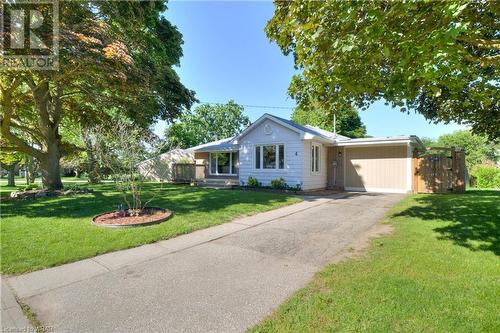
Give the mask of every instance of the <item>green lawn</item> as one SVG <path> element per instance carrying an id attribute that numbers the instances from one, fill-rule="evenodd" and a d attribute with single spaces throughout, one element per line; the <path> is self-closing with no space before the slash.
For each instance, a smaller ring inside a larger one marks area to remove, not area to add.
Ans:
<path id="1" fill-rule="evenodd" d="M 137 246 L 163 239 L 167 239 L 199 229 L 227 222 L 239 216 L 270 210 L 285 205 L 300 201 L 301 199 L 280 194 L 246 191 L 205 189 L 187 186 L 165 185 L 162 190 L 159 184 L 147 184 L 146 196 L 156 192 L 159 196 L 150 204 L 172 210 L 175 216 L 162 224 L 143 227 L 124 229 L 112 229 L 91 225 L 91 219 L 94 215 L 115 209 L 120 202 L 120 195 L 113 191 L 113 185 L 103 185 L 95 186 L 95 193 L 91 194 L 65 197 L 15 201 L 5 200 L 1 202 L 1 272 L 7 274 L 17 274 L 70 262 L 108 252 Z"/>
<path id="2" fill-rule="evenodd" d="M 9 196 L 11 191 L 22 190 L 27 186 L 26 184 L 25 177 L 15 176 L 15 187 L 11 187 L 7 186 L 7 177 L 0 178 L 0 196 L 2 197 Z M 64 177 L 63 175 L 62 180 L 65 186 L 87 186 L 87 179 L 83 177 L 79 178 L 75 177 Z M 38 185 L 41 189 L 42 183 L 41 178 L 36 178 L 34 185 Z"/>
<path id="3" fill-rule="evenodd" d="M 386 222 L 392 224 L 395 230 L 392 235 L 374 240 L 371 249 L 362 257 L 331 265 L 317 275 L 309 285 L 295 294 L 267 319 L 252 329 L 252 332 L 442 332 L 500 332 L 500 252 L 499 235 L 500 213 L 500 191 L 470 191 L 463 195 L 418 195 L 409 197 L 396 206 L 388 216 Z"/>

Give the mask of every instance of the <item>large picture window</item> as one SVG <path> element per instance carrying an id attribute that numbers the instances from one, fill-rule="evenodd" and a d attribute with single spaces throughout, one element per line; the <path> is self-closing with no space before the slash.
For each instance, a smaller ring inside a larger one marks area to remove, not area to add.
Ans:
<path id="1" fill-rule="evenodd" d="M 261 145 L 255 146 L 255 169 L 284 169 L 285 163 L 285 153 L 284 151 L 285 147 L 282 143 L 277 145 Z"/>
<path id="2" fill-rule="evenodd" d="M 311 172 L 314 173 L 319 173 L 320 169 L 320 160 L 321 150 L 319 145 L 314 144 L 312 145 L 311 146 Z"/>
<path id="3" fill-rule="evenodd" d="M 238 173 L 238 152 L 220 152 L 218 153 L 210 153 L 210 174 L 215 175 L 234 175 Z"/>
<path id="4" fill-rule="evenodd" d="M 266 169 L 275 169 L 276 167 L 276 146 L 272 145 L 267 145 L 269 146 L 263 146 L 263 168 Z"/>

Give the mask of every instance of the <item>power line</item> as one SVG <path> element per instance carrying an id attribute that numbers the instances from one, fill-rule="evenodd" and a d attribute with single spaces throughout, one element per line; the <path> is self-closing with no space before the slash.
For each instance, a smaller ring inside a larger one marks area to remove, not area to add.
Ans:
<path id="1" fill-rule="evenodd" d="M 254 108 L 269 109 L 280 109 L 293 110 L 296 108 L 294 107 L 276 106 L 271 106 L 253 105 L 242 104 L 236 103 L 244 107 Z M 225 104 L 223 103 L 203 102 L 202 102 L 199 103 L 201 104 L 205 104 L 216 105 Z"/>

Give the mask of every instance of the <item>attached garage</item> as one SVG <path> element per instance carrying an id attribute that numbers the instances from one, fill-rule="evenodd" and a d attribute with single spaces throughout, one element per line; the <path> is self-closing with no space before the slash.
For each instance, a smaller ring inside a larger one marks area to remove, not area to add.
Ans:
<path id="1" fill-rule="evenodd" d="M 339 142 L 333 151 L 332 160 L 334 167 L 335 179 L 336 187 L 350 191 L 382 192 L 393 193 L 402 193 L 411 192 L 412 188 L 412 152 L 415 147 L 421 145 L 420 141 L 413 137 L 391 137 L 389 138 L 370 138 L 345 140 L 345 142 Z"/>

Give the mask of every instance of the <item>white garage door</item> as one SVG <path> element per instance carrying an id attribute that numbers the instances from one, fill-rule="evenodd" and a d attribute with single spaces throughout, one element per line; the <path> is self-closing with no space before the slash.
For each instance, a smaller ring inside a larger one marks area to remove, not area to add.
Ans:
<path id="1" fill-rule="evenodd" d="M 411 164 L 411 159 L 407 156 L 408 150 L 406 145 L 402 146 L 378 146 L 356 147 L 346 148 L 345 155 L 346 162 L 345 185 L 346 190 L 358 191 L 387 192 L 408 192 L 411 188 L 411 176 L 410 172 Z"/>

